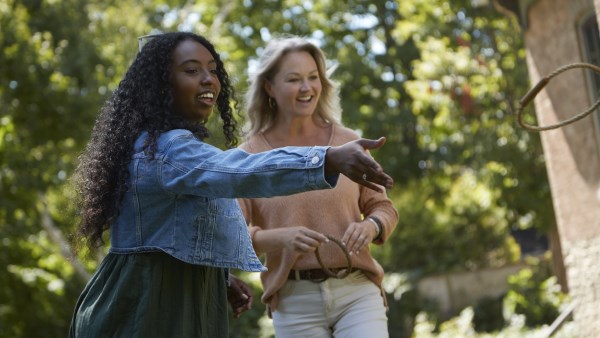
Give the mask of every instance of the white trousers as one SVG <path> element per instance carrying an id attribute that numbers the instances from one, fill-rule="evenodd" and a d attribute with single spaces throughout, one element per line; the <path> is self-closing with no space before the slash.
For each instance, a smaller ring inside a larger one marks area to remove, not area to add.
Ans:
<path id="1" fill-rule="evenodd" d="M 380 289 L 360 271 L 352 273 L 343 280 L 331 278 L 319 283 L 303 280 L 297 281 L 289 280 L 280 290 L 277 308 L 272 314 L 276 338 L 298 338 L 302 337 L 319 338 L 388 338 L 387 317 L 384 302 Z"/>

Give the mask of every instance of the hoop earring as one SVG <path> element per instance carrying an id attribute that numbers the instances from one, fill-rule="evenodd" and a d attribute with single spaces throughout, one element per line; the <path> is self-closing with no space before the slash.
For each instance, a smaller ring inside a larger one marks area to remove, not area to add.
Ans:
<path id="1" fill-rule="evenodd" d="M 277 105 L 275 100 L 271 97 L 268 97 L 268 104 L 271 109 L 275 109 L 276 105 Z"/>

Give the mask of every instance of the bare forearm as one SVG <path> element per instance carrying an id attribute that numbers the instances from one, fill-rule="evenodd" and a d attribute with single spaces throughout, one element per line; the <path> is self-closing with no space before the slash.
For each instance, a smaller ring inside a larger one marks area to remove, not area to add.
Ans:
<path id="1" fill-rule="evenodd" d="M 252 239 L 254 248 L 258 255 L 268 252 L 279 250 L 285 247 L 285 243 L 283 240 L 283 229 L 272 229 L 268 230 L 260 230 L 255 233 Z"/>

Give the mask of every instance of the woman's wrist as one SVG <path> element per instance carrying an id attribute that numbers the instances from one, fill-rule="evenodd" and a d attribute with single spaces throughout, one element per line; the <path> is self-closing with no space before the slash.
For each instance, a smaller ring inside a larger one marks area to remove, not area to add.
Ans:
<path id="1" fill-rule="evenodd" d="M 381 238 L 383 230 L 383 226 L 380 220 L 377 218 L 373 216 L 368 216 L 366 217 L 374 226 L 375 230 L 375 234 L 372 240 L 373 241 L 379 240 Z"/>

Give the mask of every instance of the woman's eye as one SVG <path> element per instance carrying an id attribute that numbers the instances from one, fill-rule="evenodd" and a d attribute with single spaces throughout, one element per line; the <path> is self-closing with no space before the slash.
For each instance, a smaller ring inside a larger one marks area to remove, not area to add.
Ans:
<path id="1" fill-rule="evenodd" d="M 184 71 L 187 73 L 192 74 L 197 72 L 198 70 L 195 68 L 189 68 Z"/>
<path id="2" fill-rule="evenodd" d="M 218 74 L 218 70 L 216 69 L 212 69 L 209 71 L 213 74 Z"/>

